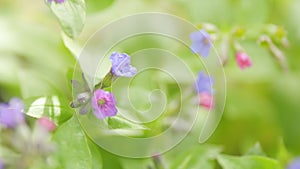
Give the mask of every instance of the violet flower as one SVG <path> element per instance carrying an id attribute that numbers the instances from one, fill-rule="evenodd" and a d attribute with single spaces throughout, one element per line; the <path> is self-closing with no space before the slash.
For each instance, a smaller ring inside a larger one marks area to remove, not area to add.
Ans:
<path id="1" fill-rule="evenodd" d="M 107 91 L 105 91 L 101 89 L 96 89 L 98 90 L 94 91 L 94 95 L 91 99 L 92 106 L 94 110 L 94 114 L 97 118 L 102 119 L 103 119 L 110 116 L 115 116 L 117 113 L 116 102 L 115 98 L 113 94 Z"/>
<path id="2" fill-rule="evenodd" d="M 137 70 L 136 68 L 131 65 L 131 60 L 130 56 L 125 53 L 123 53 L 113 52 L 111 56 L 110 57 L 111 63 L 112 61 L 112 66 L 111 71 L 114 76 L 121 77 L 132 77 L 136 74 Z"/>
<path id="3" fill-rule="evenodd" d="M 4 169 L 4 165 L 2 161 L 1 160 L 0 158 L 0 169 Z"/>
<path id="4" fill-rule="evenodd" d="M 197 53 L 203 56 L 203 57 L 207 57 L 209 54 L 210 49 L 212 46 L 212 45 L 211 41 L 210 36 L 205 30 L 201 29 L 200 31 L 194 32 L 190 35 L 190 39 L 192 40 L 191 50 L 195 53 Z"/>
<path id="5" fill-rule="evenodd" d="M 214 82 L 213 78 L 211 78 L 208 76 L 202 71 L 201 70 L 198 74 L 198 75 L 195 85 L 196 90 L 198 94 L 201 93 L 205 92 L 211 94 L 213 94 L 213 91 L 212 86 Z"/>
<path id="6" fill-rule="evenodd" d="M 22 123 L 25 121 L 24 113 L 23 112 L 24 106 L 22 100 L 21 100 L 18 98 L 12 98 L 8 104 L 0 104 L 0 124 L 4 125 L 4 126 L 9 128 L 13 128 Z"/>
<path id="7" fill-rule="evenodd" d="M 298 159 L 293 160 L 289 165 L 287 168 L 288 169 L 300 169 L 300 158 L 296 158 Z"/>

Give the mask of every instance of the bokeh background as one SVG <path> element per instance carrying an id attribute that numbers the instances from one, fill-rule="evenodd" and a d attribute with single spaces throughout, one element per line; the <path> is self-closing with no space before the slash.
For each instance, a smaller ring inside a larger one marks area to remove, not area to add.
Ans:
<path id="1" fill-rule="evenodd" d="M 253 61 L 253 66 L 246 70 L 239 70 L 234 58 L 234 51 L 230 51 L 228 64 L 224 68 L 226 73 L 227 85 L 226 105 L 222 119 L 217 129 L 210 139 L 205 143 L 220 146 L 223 153 L 233 155 L 240 155 L 244 154 L 257 143 L 260 143 L 262 150 L 270 157 L 278 159 L 284 167 L 291 160 L 300 155 L 300 127 L 299 123 L 300 117 L 300 28 L 300 0 L 294 0 L 167 0 L 105 0 L 101 1 L 93 0 L 86 0 L 87 16 L 84 30 L 76 40 L 78 44 L 83 45 L 95 31 L 118 18 L 141 12 L 162 12 L 172 14 L 185 19 L 196 25 L 206 22 L 214 24 L 225 34 L 237 27 L 243 27 L 250 35 L 243 40 L 242 44 Z M 11 97 L 15 96 L 28 100 L 39 97 L 49 97 L 55 95 L 59 97 L 61 104 L 66 112 L 63 118 L 58 118 L 61 125 L 72 116 L 67 107 L 72 98 L 72 95 L 69 82 L 70 78 L 70 71 L 75 67 L 76 59 L 64 44 L 59 23 L 44 1 L 6 0 L 0 0 L 0 102 L 7 102 Z M 257 39 L 252 37 L 268 24 L 274 24 L 282 27 L 286 30 L 289 43 L 289 48 L 282 49 L 286 56 L 289 66 L 289 71 L 283 71 L 268 50 L 257 43 Z M 126 161 L 101 149 L 104 168 L 121 168 L 127 166 L 134 165 L 134 161 Z M 174 152 L 182 152 L 189 149 L 189 145 L 197 144 L 197 139 L 190 138 L 178 145 Z M 172 159 L 167 153 L 165 159 Z M 218 50 L 218 42 L 215 46 Z"/>

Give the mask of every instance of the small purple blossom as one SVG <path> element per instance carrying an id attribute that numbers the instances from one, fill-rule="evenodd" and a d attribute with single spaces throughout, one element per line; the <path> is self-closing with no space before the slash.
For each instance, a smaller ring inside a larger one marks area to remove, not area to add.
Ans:
<path id="1" fill-rule="evenodd" d="M 198 74 L 198 75 L 195 86 L 196 90 L 198 94 L 205 92 L 209 94 L 213 94 L 213 91 L 212 86 L 214 82 L 213 78 L 211 78 L 208 76 L 202 71 L 201 70 Z"/>
<path id="2" fill-rule="evenodd" d="M 212 46 L 210 36 L 205 30 L 201 29 L 200 31 L 194 32 L 190 35 L 190 39 L 192 40 L 191 50 L 195 53 L 201 54 L 203 57 L 207 57 L 209 54 L 210 49 Z"/>
<path id="3" fill-rule="evenodd" d="M 17 98 L 12 98 L 8 104 L 0 104 L 0 124 L 4 125 L 5 127 L 12 128 L 16 127 L 19 124 L 24 122 L 25 120 L 24 114 L 23 112 L 24 106 L 22 100 L 21 100 Z"/>
<path id="4" fill-rule="evenodd" d="M 48 3 L 50 3 L 54 1 L 56 3 L 63 3 L 67 0 L 47 0 Z"/>
<path id="5" fill-rule="evenodd" d="M 93 107 L 95 116 L 100 119 L 103 119 L 109 116 L 115 116 L 117 113 L 116 105 L 116 101 L 114 95 L 111 93 L 107 91 L 101 90 L 103 89 L 99 89 L 94 92 L 94 95 L 91 100 L 92 106 Z"/>
<path id="6" fill-rule="evenodd" d="M 0 169 L 4 169 L 4 165 L 2 161 L 1 160 L 0 158 Z"/>
<path id="7" fill-rule="evenodd" d="M 111 63 L 112 61 L 112 66 L 111 71 L 113 75 L 118 77 L 120 76 L 127 77 L 131 77 L 135 75 L 137 71 L 137 69 L 131 65 L 131 60 L 130 56 L 125 53 L 123 53 L 113 52 L 111 56 L 110 57 Z"/>
<path id="8" fill-rule="evenodd" d="M 287 168 L 288 169 L 300 169 L 300 158 L 296 158 L 298 159 L 293 160 L 289 165 Z"/>

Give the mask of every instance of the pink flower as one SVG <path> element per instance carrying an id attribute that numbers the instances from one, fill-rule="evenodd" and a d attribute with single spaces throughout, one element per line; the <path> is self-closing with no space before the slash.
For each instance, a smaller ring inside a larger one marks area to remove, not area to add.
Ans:
<path id="1" fill-rule="evenodd" d="M 209 110 L 214 107 L 214 104 L 213 95 L 207 92 L 203 92 L 198 94 L 200 101 L 199 105 Z"/>
<path id="2" fill-rule="evenodd" d="M 246 69 L 244 68 L 250 67 L 252 66 L 252 62 L 248 55 L 244 52 L 240 51 L 239 50 L 236 54 L 236 59 L 238 66 L 242 69 Z"/>
<path id="3" fill-rule="evenodd" d="M 115 98 L 113 94 L 107 91 L 101 90 L 103 89 L 99 89 L 95 91 L 94 92 L 94 96 L 93 96 L 91 101 L 93 109 L 94 109 L 94 114 L 97 118 L 102 119 L 103 119 L 109 116 L 115 116 L 117 113 L 116 102 Z"/>
<path id="4" fill-rule="evenodd" d="M 47 117 L 43 117 L 39 119 L 37 120 L 39 121 L 37 121 L 39 125 L 43 127 L 47 130 L 51 132 L 55 130 L 56 128 L 56 127 L 55 123 L 48 118 Z"/>

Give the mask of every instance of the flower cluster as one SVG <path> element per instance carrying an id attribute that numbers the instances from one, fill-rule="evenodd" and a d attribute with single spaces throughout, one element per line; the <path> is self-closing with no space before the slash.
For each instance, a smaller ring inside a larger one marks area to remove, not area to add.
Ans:
<path id="1" fill-rule="evenodd" d="M 209 110 L 210 109 L 214 107 L 213 93 L 214 93 L 212 86 L 214 82 L 214 80 L 208 76 L 202 71 L 201 70 L 198 74 L 197 79 L 195 84 L 195 88 L 198 96 L 200 100 L 199 105 Z M 204 30 L 202 28 L 200 31 L 194 32 L 190 35 L 191 40 L 192 40 L 191 50 L 195 53 L 197 53 L 203 56 L 203 57 L 207 57 L 209 54 L 211 47 L 212 47 L 210 35 Z"/>
<path id="2" fill-rule="evenodd" d="M 7 103 L 0 103 L 0 126 L 4 129 L 0 130 L 1 138 L 1 146 L 7 146 L 6 148 L 15 150 L 20 153 L 20 159 L 14 163 L 10 162 L 16 159 L 14 158 L 13 160 L 8 157 L 3 157 L 3 159 L 0 159 L 0 169 L 8 167 L 17 168 L 27 168 L 31 165 L 28 159 L 32 160 L 38 157 L 50 154 L 54 150 L 54 146 L 50 141 L 50 132 L 55 130 L 56 126 L 49 118 L 43 117 L 37 120 L 34 128 L 32 130 L 25 120 L 24 105 L 22 100 L 18 98 L 13 98 Z M 30 153 L 28 148 L 30 147 Z M 21 157 L 27 157 L 25 159 Z"/>
<path id="3" fill-rule="evenodd" d="M 199 105 L 209 110 L 210 109 L 214 107 L 213 93 L 214 93 L 212 86 L 213 86 L 214 80 L 210 77 L 206 75 L 202 70 L 198 75 L 195 86 L 198 96 L 200 100 Z"/>
<path id="4" fill-rule="evenodd" d="M 110 70 L 103 79 L 102 81 L 95 85 L 95 90 L 92 92 L 88 92 L 84 90 L 80 93 L 78 93 L 77 98 L 71 103 L 71 107 L 75 108 L 80 107 L 79 114 L 85 114 L 89 112 L 89 107 L 92 107 L 94 115 L 99 119 L 103 119 L 107 117 L 115 116 L 117 114 L 116 101 L 114 95 L 110 92 L 104 89 L 109 88 L 114 80 L 119 77 L 132 77 L 137 73 L 137 69 L 131 65 L 131 59 L 128 54 L 124 53 L 113 52 L 110 57 L 110 59 L 112 66 Z M 72 80 L 73 87 L 78 86 L 78 81 Z"/>

